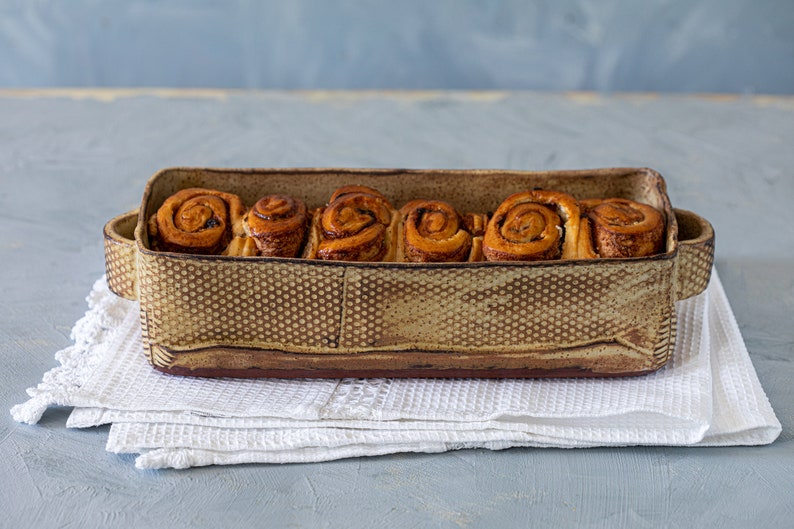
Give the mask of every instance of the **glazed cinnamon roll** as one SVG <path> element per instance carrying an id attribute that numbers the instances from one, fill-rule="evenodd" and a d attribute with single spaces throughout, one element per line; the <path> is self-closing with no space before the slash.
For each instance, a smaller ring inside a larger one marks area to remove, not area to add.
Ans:
<path id="1" fill-rule="evenodd" d="M 483 253 L 488 261 L 512 260 L 529 261 L 540 260 L 567 259 L 576 258 L 580 217 L 579 208 L 575 199 L 566 193 L 544 190 L 535 190 L 513 194 L 503 201 L 488 222 L 483 241 Z"/>
<path id="2" fill-rule="evenodd" d="M 243 226 L 247 235 L 252 238 L 261 256 L 278 257 L 294 257 L 299 254 L 303 244 L 308 224 L 308 215 L 306 205 L 299 199 L 284 195 L 269 195 L 259 199 L 244 217 Z"/>
<path id="3" fill-rule="evenodd" d="M 619 198 L 606 198 L 604 199 L 585 199 L 580 202 L 584 232 L 579 245 L 581 257 L 643 257 L 664 252 L 665 221 L 661 213 L 651 206 L 627 199 Z"/>
<path id="4" fill-rule="evenodd" d="M 334 192 L 328 205 L 316 214 L 316 251 L 309 252 L 309 256 L 327 260 L 356 261 L 390 261 L 394 258 L 396 243 L 397 214 L 384 196 L 376 190 L 363 186 L 345 186 Z"/>
<path id="5" fill-rule="evenodd" d="M 412 262 L 460 262 L 468 260 L 472 246 L 472 236 L 466 228 L 464 220 L 450 204 L 442 201 L 418 199 L 406 204 L 399 210 L 403 220 L 402 245 L 402 260 Z"/>
<path id="6" fill-rule="evenodd" d="M 149 222 L 150 245 L 155 250 L 200 254 L 219 254 L 224 250 L 235 235 L 242 235 L 242 219 L 246 210 L 240 198 L 236 195 L 211 189 L 197 188 L 187 188 L 179 191 L 168 197 Z"/>

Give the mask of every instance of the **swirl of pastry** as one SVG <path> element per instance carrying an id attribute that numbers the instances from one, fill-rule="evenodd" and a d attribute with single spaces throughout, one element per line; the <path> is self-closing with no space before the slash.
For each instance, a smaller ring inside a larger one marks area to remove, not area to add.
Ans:
<path id="1" fill-rule="evenodd" d="M 406 204 L 399 210 L 404 219 L 403 241 L 404 245 L 404 260 L 414 262 L 459 262 L 466 261 L 469 256 L 472 242 L 470 233 L 466 230 L 463 220 L 455 209 L 448 203 L 436 200 L 417 199 Z"/>
<path id="2" fill-rule="evenodd" d="M 579 209 L 575 199 L 566 193 L 542 190 L 534 190 L 513 194 L 502 202 L 488 222 L 483 240 L 483 253 L 488 261 L 527 261 L 575 258 L 579 227 Z"/>
<path id="3" fill-rule="evenodd" d="M 388 229 L 393 223 L 393 209 L 388 201 L 378 192 L 362 186 L 346 186 L 334 193 L 331 201 L 322 213 L 320 223 L 322 238 L 317 249 L 317 257 L 326 260 L 359 261 L 382 261 L 392 245 Z M 347 192 L 339 192 L 346 188 Z"/>
<path id="4" fill-rule="evenodd" d="M 179 191 L 168 197 L 150 221 L 149 226 L 152 247 L 157 250 L 199 254 L 218 254 L 222 252 L 233 237 L 242 233 L 242 219 L 246 210 L 240 198 L 236 195 L 211 189 L 199 188 L 188 188 Z"/>
<path id="5" fill-rule="evenodd" d="M 296 257 L 302 247 L 308 224 L 307 206 L 299 199 L 284 195 L 269 195 L 259 199 L 244 218 L 244 228 L 249 237 L 253 239 L 261 255 L 272 257 Z"/>
<path id="6" fill-rule="evenodd" d="M 661 253 L 664 249 L 665 222 L 661 213 L 654 207 L 631 200 L 620 198 L 606 198 L 602 199 L 587 199 L 580 201 L 581 215 L 589 221 L 593 248 L 598 257 L 642 257 Z"/>

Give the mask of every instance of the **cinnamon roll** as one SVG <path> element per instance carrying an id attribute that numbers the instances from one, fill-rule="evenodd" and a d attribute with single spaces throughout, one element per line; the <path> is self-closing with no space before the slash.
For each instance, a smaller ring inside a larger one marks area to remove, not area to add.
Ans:
<path id="1" fill-rule="evenodd" d="M 402 242 L 402 260 L 412 262 L 460 262 L 468 260 L 472 246 L 472 236 L 466 228 L 465 222 L 453 206 L 443 201 L 418 199 L 405 204 L 399 211 L 403 220 Z"/>
<path id="2" fill-rule="evenodd" d="M 329 203 L 325 208 L 315 213 L 316 220 L 314 224 L 316 232 L 313 238 L 316 242 L 316 249 L 307 253 L 308 256 L 326 260 L 357 261 L 390 261 L 394 259 L 396 243 L 397 213 L 385 197 L 376 190 L 363 186 L 343 186 L 333 194 Z"/>
<path id="3" fill-rule="evenodd" d="M 243 235 L 242 222 L 246 209 L 241 200 L 237 195 L 212 189 L 196 188 L 187 188 L 179 191 L 168 197 L 149 222 L 150 245 L 155 250 L 200 254 L 220 254 L 235 236 Z"/>
<path id="4" fill-rule="evenodd" d="M 582 258 L 593 257 L 642 257 L 657 254 L 664 251 L 665 222 L 661 212 L 649 205 L 622 198 L 595 199 L 580 200 L 583 232 L 579 247 L 579 252 Z"/>
<path id="5" fill-rule="evenodd" d="M 531 261 L 536 260 L 568 259 L 576 258 L 580 217 L 579 208 L 575 199 L 566 193 L 544 190 L 535 190 L 517 193 L 508 197 L 502 202 L 488 222 L 483 240 L 483 253 L 488 261 L 511 260 Z"/>
<path id="6" fill-rule="evenodd" d="M 294 257 L 299 254 L 303 244 L 308 224 L 308 215 L 306 205 L 299 199 L 284 195 L 269 195 L 259 199 L 244 217 L 243 226 L 247 235 L 253 240 L 261 255 L 271 257 Z"/>

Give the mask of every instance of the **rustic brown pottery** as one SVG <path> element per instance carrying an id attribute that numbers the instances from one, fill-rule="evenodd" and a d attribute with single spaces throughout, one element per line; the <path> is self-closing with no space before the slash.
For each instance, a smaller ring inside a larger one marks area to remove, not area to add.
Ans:
<path id="1" fill-rule="evenodd" d="M 663 178 L 652 169 L 628 168 L 539 172 L 485 170 L 271 169 L 168 168 L 156 173 L 147 184 L 139 210 L 111 219 L 104 228 L 107 281 L 113 293 L 139 302 L 145 353 L 153 368 L 176 375 L 251 377 L 545 377 L 641 375 L 663 367 L 673 351 L 676 333 L 675 302 L 700 293 L 707 285 L 712 268 L 714 235 L 711 225 L 696 214 L 671 207 Z M 311 208 L 322 206 L 337 186 L 360 183 L 378 189 L 397 206 L 415 198 L 436 198 L 450 202 L 462 211 L 493 212 L 504 197 L 522 190 L 538 188 L 561 190 L 577 197 L 623 197 L 647 203 L 662 211 L 666 220 L 666 252 L 650 257 L 638 258 L 520 262 L 436 263 L 354 263 L 266 257 L 202 256 L 153 251 L 148 244 L 147 221 L 168 196 L 185 187 L 209 187 L 238 194 L 250 206 L 262 195 L 275 193 L 298 196 Z"/>

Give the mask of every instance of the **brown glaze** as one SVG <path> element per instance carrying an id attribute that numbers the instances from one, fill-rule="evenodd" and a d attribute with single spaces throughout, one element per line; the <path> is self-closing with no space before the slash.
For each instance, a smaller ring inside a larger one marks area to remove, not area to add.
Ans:
<path id="1" fill-rule="evenodd" d="M 166 200 L 151 219 L 149 227 L 152 247 L 159 250 L 195 254 L 218 254 L 222 252 L 233 237 L 241 231 L 241 222 L 246 208 L 237 195 L 212 189 L 196 188 L 188 188 L 176 192 Z"/>
<path id="2" fill-rule="evenodd" d="M 579 201 L 587 234 L 582 236 L 579 247 L 582 258 L 597 256 L 604 258 L 629 257 L 644 257 L 661 253 L 664 248 L 665 223 L 662 214 L 651 206 L 627 199 L 619 198 L 596 198 Z M 586 247 L 592 244 L 592 248 Z"/>
<path id="3" fill-rule="evenodd" d="M 393 239 L 390 228 L 395 224 L 395 213 L 391 205 L 382 194 L 372 189 L 361 186 L 345 186 L 334 193 L 327 207 L 323 209 L 320 217 L 321 239 L 318 244 L 316 257 L 323 260 L 376 262 L 390 259 L 394 252 L 393 248 L 396 243 Z"/>
<path id="4" fill-rule="evenodd" d="M 483 241 L 483 252 L 488 261 L 531 261 L 575 258 L 579 226 L 579 209 L 574 198 L 568 194 L 556 191 L 534 190 L 514 194 L 505 199 L 488 222 Z"/>
<path id="5" fill-rule="evenodd" d="M 400 210 L 403 220 L 403 230 L 404 260 L 414 262 L 460 262 L 468 260 L 472 244 L 471 239 L 471 234 L 467 231 L 463 220 L 453 206 L 445 201 L 417 199 L 404 205 Z"/>
<path id="6" fill-rule="evenodd" d="M 243 223 L 246 232 L 254 241 L 261 255 L 268 257 L 295 257 L 300 253 L 305 237 L 308 224 L 308 217 L 306 205 L 302 200 L 286 195 L 269 195 L 259 199 L 247 214 Z"/>

